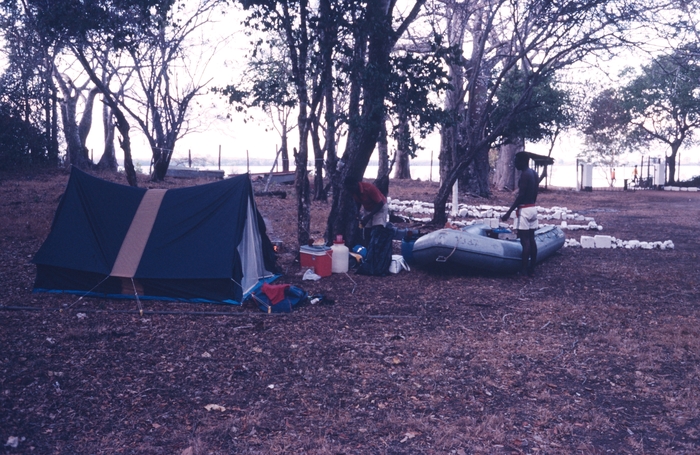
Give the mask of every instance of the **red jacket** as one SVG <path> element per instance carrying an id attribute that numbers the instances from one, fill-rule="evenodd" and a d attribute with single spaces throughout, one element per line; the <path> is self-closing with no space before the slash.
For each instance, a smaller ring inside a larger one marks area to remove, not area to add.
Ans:
<path id="1" fill-rule="evenodd" d="M 376 186 L 370 183 L 363 182 L 359 182 L 359 195 L 352 194 L 355 201 L 360 203 L 366 212 L 371 212 L 377 208 L 377 205 L 382 205 L 387 202 L 386 198 Z"/>

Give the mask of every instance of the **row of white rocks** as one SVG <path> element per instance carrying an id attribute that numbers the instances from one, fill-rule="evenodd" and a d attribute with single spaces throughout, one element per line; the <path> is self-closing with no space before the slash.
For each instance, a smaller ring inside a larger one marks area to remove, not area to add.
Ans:
<path id="1" fill-rule="evenodd" d="M 683 187 L 669 186 L 665 186 L 663 187 L 664 191 L 680 191 L 695 192 L 699 192 L 700 188 L 694 187 Z"/>
<path id="2" fill-rule="evenodd" d="M 655 249 L 666 250 L 675 248 L 674 244 L 671 240 L 650 242 L 635 240 L 625 240 L 617 239 L 613 236 L 602 235 L 582 236 L 580 240 L 566 238 L 564 247 L 575 247 L 590 248 L 613 249 L 619 248 L 632 249 L 643 249 L 648 250 Z"/>
<path id="3" fill-rule="evenodd" d="M 538 219 L 544 221 L 561 220 L 560 228 L 567 230 L 602 230 L 602 226 L 598 225 L 593 217 L 586 217 L 572 211 L 565 207 L 554 207 L 548 208 L 537 206 L 538 214 Z M 457 218 L 474 218 L 481 221 L 463 221 L 455 218 L 452 223 L 458 226 L 472 225 L 476 222 L 481 222 L 495 228 L 500 225 L 500 217 L 507 212 L 508 207 L 500 206 L 458 204 Z M 417 221 L 428 222 L 431 218 L 419 218 L 415 215 L 432 215 L 434 211 L 434 203 L 413 200 L 409 201 L 404 201 L 388 198 L 389 211 L 407 214 Z M 452 204 L 448 203 L 447 210 L 451 212 Z M 514 211 L 511 215 L 511 219 L 515 219 Z M 584 224 L 571 223 L 573 222 L 584 222 Z"/>
<path id="4" fill-rule="evenodd" d="M 583 235 L 580 241 L 572 238 L 566 238 L 564 247 L 574 247 L 612 249 L 620 248 L 631 249 L 658 249 L 662 250 L 671 249 L 675 247 L 671 240 L 650 242 L 635 240 L 623 240 L 610 236 L 603 235 L 587 236 Z M 556 207 L 546 208 L 537 206 L 539 220 L 547 221 L 556 220 L 562 220 L 558 226 L 563 230 L 573 230 L 602 231 L 603 226 L 598 225 L 592 217 L 585 217 L 574 212 L 565 207 Z M 464 218 L 469 217 L 476 218 L 471 220 L 453 220 L 452 224 L 458 227 L 462 227 L 480 223 L 486 224 L 493 228 L 507 225 L 500 221 L 500 217 L 507 211 L 509 207 L 499 206 L 459 204 L 458 217 Z M 388 198 L 389 209 L 394 212 L 400 212 L 411 215 L 415 221 L 424 222 L 429 222 L 432 218 L 418 218 L 413 215 L 420 214 L 432 215 L 434 211 L 434 203 L 418 201 L 404 201 Z M 587 224 L 574 224 L 569 221 L 583 221 Z M 451 204 L 447 203 L 447 209 L 451 211 Z M 516 218 L 514 212 L 510 219 Z M 551 225 L 542 222 L 542 226 Z"/>

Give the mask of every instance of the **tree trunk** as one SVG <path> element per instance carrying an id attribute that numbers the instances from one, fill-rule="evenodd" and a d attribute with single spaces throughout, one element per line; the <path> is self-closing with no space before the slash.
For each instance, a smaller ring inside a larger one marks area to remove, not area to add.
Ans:
<path id="1" fill-rule="evenodd" d="M 99 92 L 98 88 L 94 88 L 90 90 L 86 99 L 85 109 L 79 124 L 78 125 L 78 132 L 82 146 L 87 151 L 86 143 L 92 124 L 92 118 L 94 101 L 96 96 Z"/>
<path id="2" fill-rule="evenodd" d="M 281 145 L 281 150 L 282 172 L 289 172 L 289 163 L 288 140 L 288 136 L 286 126 L 286 122 L 282 125 L 283 133 L 281 137 L 282 144 Z"/>
<path id="3" fill-rule="evenodd" d="M 70 80 L 66 82 L 61 74 L 55 69 L 54 76 L 62 93 L 62 100 L 60 104 L 63 127 L 67 150 L 68 163 L 80 169 L 88 169 L 92 163 L 90 162 L 87 149 L 83 145 L 77 121 L 77 104 L 80 97 L 80 90 L 76 88 Z"/>
<path id="4" fill-rule="evenodd" d="M 310 185 L 307 172 L 308 150 L 307 132 L 302 134 L 300 127 L 300 136 L 305 137 L 300 139 L 300 152 L 294 151 L 296 171 L 295 182 L 295 188 L 297 200 L 297 237 L 299 245 L 306 245 L 311 238 L 310 233 L 310 207 L 311 203 L 310 196 Z"/>
<path id="5" fill-rule="evenodd" d="M 387 132 L 386 127 L 386 121 L 384 121 L 381 126 L 379 136 L 377 143 L 378 161 L 378 166 L 377 179 L 380 179 L 385 176 L 388 176 L 390 172 L 390 168 L 388 148 Z"/>
<path id="6" fill-rule="evenodd" d="M 433 225 L 438 226 L 443 226 L 447 223 L 446 206 L 447 202 L 452 194 L 452 187 L 467 166 L 471 164 L 472 160 L 471 158 L 463 161 L 455 165 L 447 174 L 442 182 L 434 201 L 434 212 L 432 222 Z"/>
<path id="7" fill-rule="evenodd" d="M 115 152 L 114 139 L 115 126 L 112 120 L 112 112 L 108 105 L 104 104 L 103 107 L 103 128 L 105 133 L 104 140 L 104 151 L 96 167 L 101 170 L 107 170 L 115 172 L 118 170 L 118 165 Z"/>
<path id="8" fill-rule="evenodd" d="M 324 182 L 323 173 L 324 169 L 323 150 L 320 144 L 319 127 L 318 121 L 314 121 L 313 127 L 310 131 L 314 153 L 314 169 L 315 173 L 314 178 L 314 200 L 321 201 L 327 201 L 327 195 L 324 186 Z"/>
<path id="9" fill-rule="evenodd" d="M 513 142 L 501 146 L 498 150 L 498 157 L 496 163 L 494 178 L 494 185 L 497 190 L 504 191 L 512 191 L 515 189 L 516 181 L 515 177 L 516 171 L 514 164 L 514 160 L 515 154 L 524 150 L 523 141 L 519 139 Z"/>
<path id="10" fill-rule="evenodd" d="M 388 194 L 390 181 L 389 176 L 391 168 L 389 161 L 388 150 L 388 146 L 386 126 L 386 121 L 383 121 L 380 128 L 379 137 L 377 142 L 378 164 L 378 168 L 377 177 L 373 183 L 386 197 Z"/>
<path id="11" fill-rule="evenodd" d="M 92 81 L 104 96 L 104 101 L 109 105 L 113 112 L 116 119 L 116 126 L 122 136 L 120 139 L 120 145 L 124 153 L 124 164 L 127 181 L 130 186 L 137 187 L 138 183 L 131 154 L 129 130 L 129 125 L 123 113 L 120 109 L 111 91 L 102 82 L 95 73 L 84 55 L 80 49 L 75 49 L 75 54 Z"/>
<path id="12" fill-rule="evenodd" d="M 368 33 L 367 62 L 366 67 L 373 70 L 365 72 L 364 77 L 353 80 L 354 84 L 361 84 L 363 97 L 362 111 L 359 118 L 350 118 L 351 125 L 357 125 L 357 128 L 349 128 L 347 146 L 343 159 L 345 163 L 341 181 L 361 181 L 379 136 L 381 125 L 385 115 L 384 102 L 387 93 L 390 70 L 389 57 L 393 44 L 391 40 L 392 32 L 387 0 L 367 3 L 367 27 Z M 344 238 L 353 238 L 356 227 L 357 206 L 351 196 L 341 187 L 338 195 L 334 195 L 333 206 L 328 220 L 327 239 L 333 238 L 337 234 L 343 234 Z"/>
<path id="13" fill-rule="evenodd" d="M 489 181 L 490 167 L 488 159 L 488 149 L 484 149 L 477 152 L 471 163 L 462 174 L 459 178 L 460 180 L 460 188 L 463 192 L 477 195 L 483 197 L 489 197 L 491 193 Z"/>
<path id="14" fill-rule="evenodd" d="M 57 89 L 54 84 L 50 81 L 51 105 L 51 128 L 48 140 L 48 156 L 49 162 L 57 165 L 59 162 L 58 128 L 58 102 Z"/>
<path id="15" fill-rule="evenodd" d="M 677 154 L 680 148 L 682 141 L 676 141 L 671 144 L 671 154 L 666 158 L 668 165 L 669 171 L 668 180 L 668 184 L 673 186 L 676 182 L 676 164 Z"/>
<path id="16" fill-rule="evenodd" d="M 397 179 L 411 179 L 410 166 L 410 156 L 409 152 L 410 132 L 407 116 L 401 116 L 399 127 L 399 133 L 397 143 L 396 171 L 394 177 Z"/>

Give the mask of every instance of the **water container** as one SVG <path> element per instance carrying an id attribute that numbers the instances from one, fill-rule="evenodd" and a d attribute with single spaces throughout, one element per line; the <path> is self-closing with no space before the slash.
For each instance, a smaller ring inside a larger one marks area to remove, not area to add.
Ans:
<path id="1" fill-rule="evenodd" d="M 338 235 L 331 249 L 333 251 L 332 256 L 332 273 L 347 273 L 349 266 L 349 249 L 344 244 L 342 235 Z"/>
<path id="2" fill-rule="evenodd" d="M 403 238 L 401 246 L 401 254 L 406 262 L 411 263 L 413 262 L 413 249 L 416 239 L 414 238 Z"/>

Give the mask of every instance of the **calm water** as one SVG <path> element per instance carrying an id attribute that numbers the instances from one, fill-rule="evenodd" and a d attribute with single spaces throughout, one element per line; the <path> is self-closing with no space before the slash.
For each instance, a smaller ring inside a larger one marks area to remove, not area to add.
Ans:
<path id="1" fill-rule="evenodd" d="M 575 164 L 556 165 L 549 171 L 549 185 L 556 187 L 568 187 L 573 188 L 577 187 L 577 170 Z M 432 173 L 430 166 L 422 165 L 415 165 L 411 167 L 412 179 L 439 181 L 439 172 L 437 166 L 433 166 Z M 626 178 L 631 184 L 632 178 L 633 166 L 616 168 L 616 180 L 613 187 L 622 188 Z M 593 168 L 593 187 L 610 187 L 609 176 L 602 168 Z M 700 174 L 700 165 L 681 165 L 679 180 L 686 180 Z M 241 166 L 221 166 L 227 175 L 246 173 L 246 165 Z M 250 166 L 250 173 L 256 173 L 269 172 L 271 166 Z M 378 167 L 369 165 L 364 176 L 371 179 L 376 177 Z M 640 172 L 639 177 L 646 177 L 646 166 L 643 172 Z M 208 169 L 216 168 L 208 165 Z"/>

